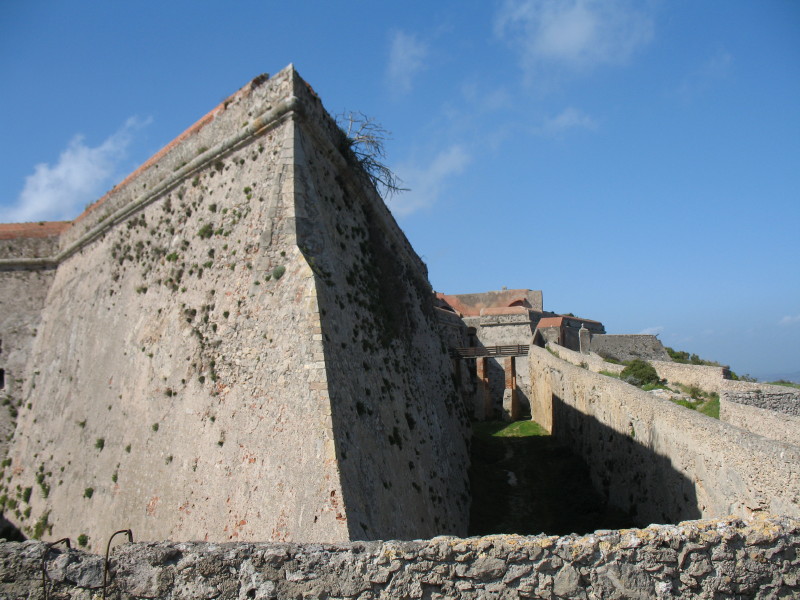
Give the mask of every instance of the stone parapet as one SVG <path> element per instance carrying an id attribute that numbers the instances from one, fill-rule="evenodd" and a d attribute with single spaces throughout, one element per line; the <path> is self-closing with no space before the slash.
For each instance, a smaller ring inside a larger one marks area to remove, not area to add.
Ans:
<path id="1" fill-rule="evenodd" d="M 619 380 L 602 376 L 567 363 L 539 347 L 531 347 L 529 357 L 533 394 L 531 398 L 532 417 L 586 460 L 596 486 L 612 505 L 629 512 L 636 523 L 671 522 L 693 518 L 712 518 L 734 513 L 744 517 L 764 510 L 800 517 L 800 482 L 797 477 L 797 466 L 800 462 L 800 449 L 772 441 L 662 399 Z"/>
<path id="2" fill-rule="evenodd" d="M 166 600 L 213 597 L 219 600 L 250 598 L 334 598 L 360 599 L 387 598 L 551 598 L 574 599 L 597 598 L 788 598 L 800 594 L 800 520 L 783 517 L 766 517 L 751 521 L 729 518 L 615 531 L 600 531 L 585 536 L 523 536 L 503 535 L 464 539 L 445 537 L 414 541 L 358 542 L 340 545 L 261 543 L 135 543 L 113 548 L 107 596 L 124 600 L 143 598 Z M 75 600 L 99 593 L 103 582 L 103 558 L 77 550 L 52 550 L 47 562 L 50 596 Z M 0 597 L 12 599 L 30 598 L 42 589 L 41 558 L 47 546 L 42 542 L 0 542 Z"/>

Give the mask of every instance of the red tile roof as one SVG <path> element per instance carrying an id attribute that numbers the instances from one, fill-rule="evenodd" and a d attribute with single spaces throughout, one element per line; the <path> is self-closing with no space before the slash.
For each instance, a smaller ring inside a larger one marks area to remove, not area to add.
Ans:
<path id="1" fill-rule="evenodd" d="M 554 327 L 561 327 L 563 323 L 564 317 L 547 317 L 540 319 L 537 325 L 537 329 L 539 328 Z"/>

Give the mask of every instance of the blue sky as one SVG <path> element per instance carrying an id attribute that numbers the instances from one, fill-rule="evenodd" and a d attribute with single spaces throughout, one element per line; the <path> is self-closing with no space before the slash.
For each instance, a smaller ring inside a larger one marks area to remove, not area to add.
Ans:
<path id="1" fill-rule="evenodd" d="M 657 332 L 664 343 L 730 364 L 736 371 L 760 375 L 800 372 L 800 3 L 793 0 L 707 2 L 550 0 L 404 2 L 400 3 L 332 2 L 43 2 L 5 2 L 0 23 L 0 221 L 69 219 L 227 96 L 261 72 L 275 73 L 291 62 L 320 95 L 329 112 L 363 111 L 393 133 L 386 145 L 389 163 L 411 189 L 389 204 L 412 243 L 428 265 L 435 289 L 454 294 L 515 287 L 544 290 L 545 308 L 602 320 L 610 333 Z"/>

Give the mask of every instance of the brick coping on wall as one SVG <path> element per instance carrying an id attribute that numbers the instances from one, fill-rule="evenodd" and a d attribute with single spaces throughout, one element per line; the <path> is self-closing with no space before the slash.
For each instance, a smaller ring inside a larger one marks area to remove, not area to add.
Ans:
<path id="1" fill-rule="evenodd" d="M 38 222 L 16 223 L 4 223 L 0 224 L 0 240 L 8 240 L 28 238 L 42 238 L 56 236 L 60 234 L 71 225 L 70 221 L 42 221 Z"/>

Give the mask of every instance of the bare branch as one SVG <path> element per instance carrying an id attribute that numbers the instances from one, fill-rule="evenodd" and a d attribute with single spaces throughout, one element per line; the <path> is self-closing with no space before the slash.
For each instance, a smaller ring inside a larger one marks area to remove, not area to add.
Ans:
<path id="1" fill-rule="evenodd" d="M 360 112 L 351 112 L 338 115 L 336 121 L 344 136 L 342 143 L 342 150 L 360 165 L 365 175 L 376 189 L 385 199 L 399 192 L 408 191 L 408 188 L 402 187 L 402 180 L 394 174 L 384 161 L 385 156 L 384 142 L 390 139 L 390 133 L 372 118 Z"/>

